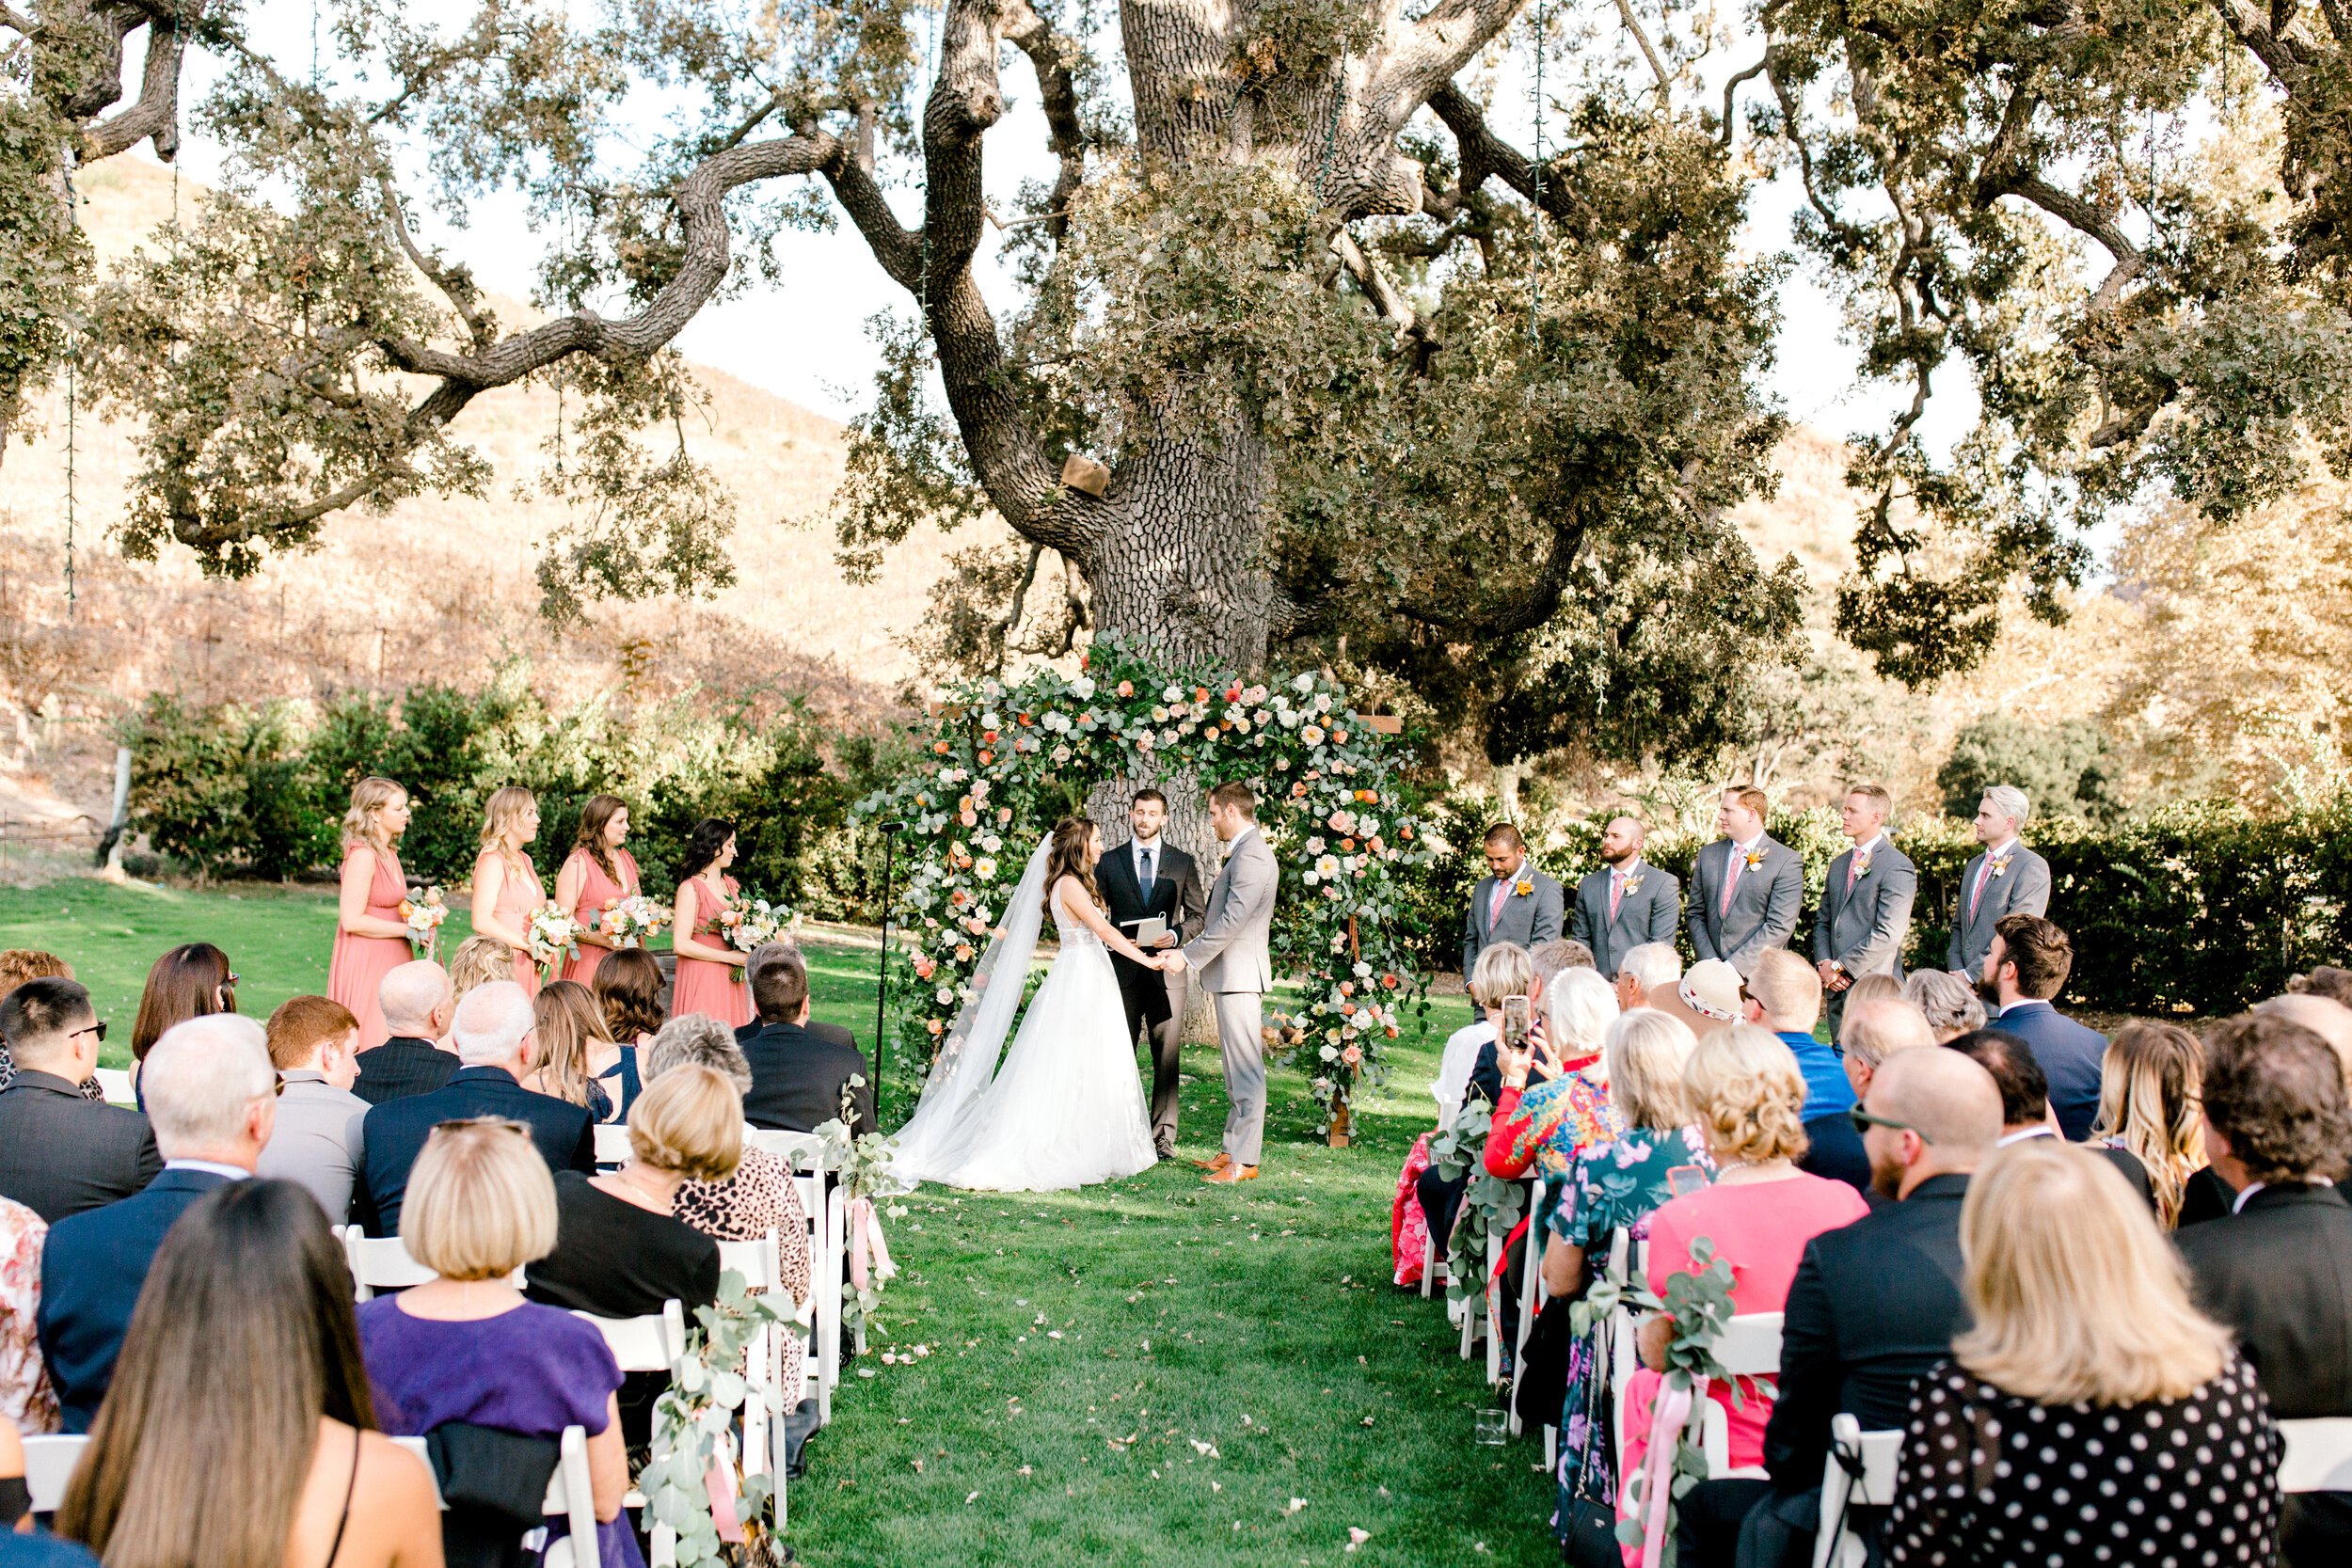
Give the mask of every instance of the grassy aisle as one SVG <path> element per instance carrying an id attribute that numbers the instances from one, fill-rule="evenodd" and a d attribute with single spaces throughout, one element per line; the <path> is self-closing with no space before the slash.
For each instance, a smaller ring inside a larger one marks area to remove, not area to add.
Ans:
<path id="1" fill-rule="evenodd" d="M 833 1426 L 811 1442 L 811 1475 L 792 1489 L 792 1539 L 813 1565 L 958 1563 L 1204 1565 L 1556 1563 L 1536 1442 L 1483 1449 L 1470 1442 L 1484 1365 L 1460 1362 L 1440 1307 L 1391 1286 L 1387 1223 L 1396 1170 L 1428 1117 L 1438 1037 L 1467 1016 L 1458 999 L 1433 1009 L 1433 1040 L 1396 1053 L 1391 1092 L 1366 1104 L 1355 1148 L 1331 1151 L 1311 1137 L 1311 1103 L 1296 1072 L 1276 1073 L 1263 1177 L 1239 1189 L 1203 1188 L 1186 1164 L 1077 1194 L 997 1198 L 923 1191 L 887 1229 L 903 1272 L 883 1301 L 868 1355 L 846 1380 Z M 118 1028 L 107 1055 L 118 1060 L 148 963 L 169 944 L 215 941 L 239 968 L 244 1010 L 261 1014 L 295 990 L 324 989 L 333 903 L 325 890 L 160 891 L 77 881 L 0 893 L 0 945 L 47 946 L 71 959 Z M 869 1038 L 874 1022 L 871 952 L 811 944 L 818 1012 Z M 1183 1153 L 1212 1153 L 1226 1107 L 1214 1047 L 1188 1053 Z M 1350 1553 L 1351 1526 L 1369 1537 Z"/>

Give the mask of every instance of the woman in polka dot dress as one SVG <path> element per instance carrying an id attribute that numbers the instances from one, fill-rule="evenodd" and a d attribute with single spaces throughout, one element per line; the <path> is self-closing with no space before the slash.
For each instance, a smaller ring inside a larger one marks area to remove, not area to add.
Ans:
<path id="1" fill-rule="evenodd" d="M 1961 1218 L 1965 1290 L 1975 1326 L 1953 1341 L 1954 1360 L 1925 1380 L 1914 1402 L 1887 1538 L 1892 1563 L 1958 1567 L 2075 1568 L 2106 1562 L 2149 1568 L 2269 1567 L 2276 1553 L 2281 1439 L 2249 1368 L 2233 1353 L 2228 1335 L 2190 1306 L 2185 1272 L 2140 1200 L 2110 1164 L 2079 1147 L 2032 1139 L 2001 1151 L 1973 1178 Z"/>

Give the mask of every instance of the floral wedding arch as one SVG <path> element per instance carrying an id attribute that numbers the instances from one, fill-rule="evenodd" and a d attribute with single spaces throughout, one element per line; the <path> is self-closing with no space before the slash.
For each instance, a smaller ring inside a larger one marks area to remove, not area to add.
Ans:
<path id="1" fill-rule="evenodd" d="M 898 1026 L 904 1061 L 925 1063 L 962 1043 L 946 1036 L 1031 847 L 1071 801 L 1102 779 L 1150 781 L 1170 795 L 1240 779 L 1256 786 L 1260 824 L 1282 866 L 1272 948 L 1276 975 L 1299 981 L 1267 999 L 1269 1057 L 1304 1067 L 1332 1143 L 1346 1141 L 1353 1098 L 1363 1084 L 1384 1082 L 1387 1043 L 1401 1037 L 1405 1013 L 1425 1016 L 1425 984 L 1403 938 L 1404 898 L 1396 873 L 1425 856 L 1423 833 L 1404 801 L 1393 722 L 1359 717 L 1338 684 L 1311 671 L 1270 685 L 1203 668 L 1170 668 L 1105 637 L 1094 643 L 1076 677 L 1042 667 L 1016 682 L 984 680 L 954 689 L 937 710 L 921 768 L 859 803 L 862 816 L 904 822 L 913 865 L 893 904 L 893 920 L 914 938 L 885 955 L 891 995 L 915 1000 Z"/>

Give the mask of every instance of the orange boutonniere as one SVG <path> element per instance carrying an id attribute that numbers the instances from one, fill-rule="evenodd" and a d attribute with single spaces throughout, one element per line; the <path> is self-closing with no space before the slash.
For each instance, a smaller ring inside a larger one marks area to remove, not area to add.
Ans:
<path id="1" fill-rule="evenodd" d="M 1997 878 L 2005 876 L 2010 864 L 2009 857 L 2004 857 L 1992 861 L 1989 873 L 1994 877 Z"/>
<path id="2" fill-rule="evenodd" d="M 1763 851 L 1759 848 L 1748 851 L 1744 858 L 1746 865 L 1749 869 L 1756 869 L 1761 866 L 1765 858 Z"/>
<path id="3" fill-rule="evenodd" d="M 1514 895 L 1520 896 L 1531 896 L 1535 889 L 1532 878 L 1523 875 L 1514 885 Z"/>

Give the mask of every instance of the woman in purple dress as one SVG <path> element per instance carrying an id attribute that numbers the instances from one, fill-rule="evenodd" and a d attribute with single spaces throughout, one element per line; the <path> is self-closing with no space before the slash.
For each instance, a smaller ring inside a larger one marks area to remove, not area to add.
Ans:
<path id="1" fill-rule="evenodd" d="M 585 1429 L 600 1561 L 622 1568 L 644 1568 L 642 1553 L 621 1508 L 628 1475 L 615 1396 L 623 1375 L 597 1328 L 567 1311 L 529 1302 L 506 1281 L 516 1270 L 550 1253 L 557 1237 L 556 1196 L 546 1165 L 518 1123 L 485 1118 L 435 1131 L 417 1162 L 401 1216 L 401 1236 L 411 1255 L 439 1276 L 428 1283 L 358 1307 L 361 1350 L 387 1431 L 417 1436 L 457 1421 L 525 1436 L 554 1439 L 570 1424 Z M 454 1509 L 443 1518 L 444 1550 L 449 1565 L 521 1563 L 519 1542 Z M 566 1533 L 563 1519 L 548 1519 L 551 1535 Z"/>

